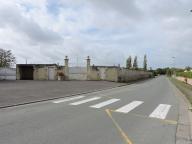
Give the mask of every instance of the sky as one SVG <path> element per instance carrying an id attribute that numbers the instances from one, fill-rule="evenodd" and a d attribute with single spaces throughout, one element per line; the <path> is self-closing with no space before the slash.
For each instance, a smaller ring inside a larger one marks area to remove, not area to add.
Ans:
<path id="1" fill-rule="evenodd" d="M 106 0 L 8 0 L 1 1 L 0 10 L 0 48 L 11 50 L 16 57 L 18 63 L 33 63 L 39 64 L 44 63 L 58 63 L 63 66 L 66 54 L 70 59 L 69 64 L 72 66 L 82 66 L 86 64 L 85 57 L 90 56 L 92 65 L 118 65 L 125 66 L 126 60 L 129 56 L 138 57 L 139 66 L 142 67 L 143 63 L 143 58 L 146 53 L 148 61 L 148 67 L 156 68 L 159 67 L 179 67 L 192 66 L 192 14 L 190 11 L 192 8 L 192 0 Z"/>

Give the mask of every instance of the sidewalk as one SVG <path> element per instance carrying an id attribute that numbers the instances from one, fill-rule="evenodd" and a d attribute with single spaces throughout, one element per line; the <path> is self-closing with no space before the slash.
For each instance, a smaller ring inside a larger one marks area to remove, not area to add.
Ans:
<path id="1" fill-rule="evenodd" d="M 185 95 L 191 104 L 192 104 L 192 86 L 183 82 L 180 81 L 173 78 L 169 79 L 174 83 L 177 88 Z"/>
<path id="2" fill-rule="evenodd" d="M 182 82 L 186 82 L 186 78 L 182 77 L 176 77 L 176 79 L 182 81 Z M 192 85 L 192 79 L 191 78 L 187 78 L 187 84 Z"/>

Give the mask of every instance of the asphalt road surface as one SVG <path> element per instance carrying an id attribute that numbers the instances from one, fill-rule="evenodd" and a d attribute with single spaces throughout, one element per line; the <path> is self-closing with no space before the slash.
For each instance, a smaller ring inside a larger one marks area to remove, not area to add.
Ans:
<path id="1" fill-rule="evenodd" d="M 83 95 L 79 95 L 68 98 L 54 100 L 50 101 L 27 105 L 3 109 L 0 110 L 0 144 L 175 144 L 175 138 L 178 116 L 178 102 L 174 92 L 172 85 L 166 77 L 159 77 L 144 82 L 102 91 Z"/>
<path id="2" fill-rule="evenodd" d="M 101 89 L 105 89 L 124 85 L 126 84 L 120 83 L 101 81 L 37 81 L 29 80 L 31 81 L 25 80 L 19 80 L 17 81 L 0 81 L 0 108 L 5 107 L 13 106 L 14 105 L 18 105 L 35 102 L 40 101 L 57 98 L 64 97 L 66 97 L 70 95 L 74 95 L 78 93 L 86 93 L 96 91 Z"/>

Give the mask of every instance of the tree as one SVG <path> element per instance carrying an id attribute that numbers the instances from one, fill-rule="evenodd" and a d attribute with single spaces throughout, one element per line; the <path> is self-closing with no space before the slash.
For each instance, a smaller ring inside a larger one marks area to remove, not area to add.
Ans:
<path id="1" fill-rule="evenodd" d="M 147 57 L 148 56 L 144 55 L 143 68 L 146 72 L 147 69 Z"/>
<path id="2" fill-rule="evenodd" d="M 172 76 L 173 74 L 173 70 L 169 68 L 167 68 L 166 71 L 167 76 Z"/>
<path id="3" fill-rule="evenodd" d="M 166 67 L 168 68 L 158 68 L 156 69 L 156 73 L 159 75 L 165 75 L 170 68 Z M 173 70 L 172 69 L 172 71 L 173 71 Z"/>
<path id="4" fill-rule="evenodd" d="M 16 61 L 16 59 L 12 53 L 11 50 L 5 50 L 0 48 L 0 67 L 11 67 Z"/>
<path id="5" fill-rule="evenodd" d="M 130 55 L 126 62 L 126 68 L 130 69 L 132 66 L 132 59 Z"/>
<path id="6" fill-rule="evenodd" d="M 188 66 L 184 68 L 186 69 L 184 70 L 190 71 L 191 69 L 192 68 Z"/>
<path id="7" fill-rule="evenodd" d="M 135 56 L 133 64 L 133 67 L 136 71 L 138 68 L 137 56 Z"/>

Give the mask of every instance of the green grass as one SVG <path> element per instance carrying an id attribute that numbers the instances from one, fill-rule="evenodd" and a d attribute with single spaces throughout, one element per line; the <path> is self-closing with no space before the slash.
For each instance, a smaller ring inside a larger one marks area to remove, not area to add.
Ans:
<path id="1" fill-rule="evenodd" d="M 179 72 L 175 75 L 180 76 L 190 78 L 192 78 L 192 72 Z"/>
<path id="2" fill-rule="evenodd" d="M 192 105 L 192 86 L 190 85 L 180 81 L 173 78 L 170 78 L 170 80 L 174 85 L 175 83 L 175 85 L 187 98 L 190 102 Z"/>

